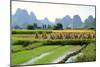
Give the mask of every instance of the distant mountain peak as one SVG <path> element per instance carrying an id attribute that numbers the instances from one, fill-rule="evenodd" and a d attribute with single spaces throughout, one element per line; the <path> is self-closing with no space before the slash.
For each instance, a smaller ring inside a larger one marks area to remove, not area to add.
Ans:
<path id="1" fill-rule="evenodd" d="M 71 17 L 68 15 L 64 16 L 67 17 Z"/>
<path id="2" fill-rule="evenodd" d="M 91 15 L 89 15 L 88 18 L 93 18 L 93 16 Z"/>
<path id="3" fill-rule="evenodd" d="M 36 15 L 32 12 L 30 12 L 30 15 L 34 15 L 34 16 Z"/>
<path id="4" fill-rule="evenodd" d="M 73 18 L 73 28 L 82 28 L 82 24 L 83 24 L 80 16 L 78 15 L 74 15 Z"/>
<path id="5" fill-rule="evenodd" d="M 30 24 L 37 23 L 38 26 L 41 27 L 44 25 L 52 25 L 52 26 L 56 24 L 57 23 L 61 23 L 63 26 L 63 28 L 82 28 L 83 23 L 80 16 L 78 15 L 74 15 L 72 19 L 69 15 L 65 15 L 64 17 L 60 18 L 56 18 L 54 22 L 51 22 L 46 16 L 45 18 L 40 20 L 36 18 L 36 16 L 34 12 L 30 12 L 30 14 L 28 14 L 27 10 L 18 8 L 15 13 L 15 14 L 12 15 L 12 27 L 26 28 L 28 24 L 29 25 Z M 86 22 L 83 24 L 86 25 L 85 23 L 89 23 L 87 22 L 91 23 L 89 22 L 94 22 L 95 20 L 91 14 L 90 16 L 88 16 L 84 22 Z"/>
<path id="6" fill-rule="evenodd" d="M 63 19 L 70 19 L 72 18 L 68 15 L 67 15 L 62 18 Z"/>
<path id="7" fill-rule="evenodd" d="M 43 19 L 48 21 L 50 20 L 46 17 Z"/>
<path id="8" fill-rule="evenodd" d="M 78 15 L 74 15 L 73 18 L 82 18 Z"/>
<path id="9" fill-rule="evenodd" d="M 89 17 L 88 15 L 88 18 L 83 22 L 87 23 L 91 23 L 95 21 L 95 20 L 91 14 Z"/>

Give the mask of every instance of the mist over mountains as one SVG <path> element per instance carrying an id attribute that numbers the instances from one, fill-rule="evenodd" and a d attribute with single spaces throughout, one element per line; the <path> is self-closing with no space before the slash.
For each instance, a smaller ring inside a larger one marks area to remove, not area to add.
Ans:
<path id="1" fill-rule="evenodd" d="M 28 14 L 27 10 L 18 8 L 15 13 L 16 14 L 12 15 L 12 25 L 11 23 L 12 28 L 16 28 L 17 27 L 21 28 L 25 28 L 28 26 L 26 25 L 30 25 L 34 23 L 35 23 L 39 26 L 37 27 L 42 27 L 44 24 L 46 26 L 51 25 L 52 26 L 58 23 L 61 23 L 63 26 L 63 28 L 87 28 L 91 27 L 95 28 L 95 22 L 96 24 L 95 19 L 95 17 L 94 19 L 92 15 L 91 17 L 91 15 L 86 18 L 85 21 L 82 21 L 80 16 L 78 15 L 74 15 L 72 19 L 69 15 L 67 15 L 64 17 L 60 18 L 56 18 L 55 21 L 56 22 L 51 22 L 46 16 L 45 18 L 40 20 L 41 19 L 37 19 L 35 14 L 33 13 L 35 12 L 30 12 L 32 13 Z"/>

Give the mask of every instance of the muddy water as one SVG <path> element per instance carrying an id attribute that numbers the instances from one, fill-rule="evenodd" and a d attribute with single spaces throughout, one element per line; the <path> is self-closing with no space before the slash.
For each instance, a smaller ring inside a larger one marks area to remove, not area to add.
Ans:
<path id="1" fill-rule="evenodd" d="M 71 62 L 75 62 L 76 58 L 81 55 L 82 55 L 81 51 L 86 47 L 86 45 L 81 48 L 77 50 L 72 52 L 72 53 L 66 55 L 65 59 L 64 57 L 60 62 L 57 63 L 66 63 Z"/>
<path id="2" fill-rule="evenodd" d="M 83 54 L 81 53 L 78 54 L 74 56 L 70 56 L 72 57 L 68 58 L 67 62 L 66 60 L 65 63 L 74 62 L 75 62 L 76 58 L 81 55 Z"/>
<path id="3" fill-rule="evenodd" d="M 66 53 L 52 61 L 51 63 L 57 63 L 61 61 L 62 59 L 66 57 L 66 55 L 68 55 L 74 52 L 72 51 L 70 51 Z"/>

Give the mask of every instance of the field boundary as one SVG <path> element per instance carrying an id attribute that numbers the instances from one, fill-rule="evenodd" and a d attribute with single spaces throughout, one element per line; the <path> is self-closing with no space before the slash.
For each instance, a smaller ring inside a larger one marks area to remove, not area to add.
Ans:
<path id="1" fill-rule="evenodd" d="M 65 55 L 67 56 L 60 61 L 56 63 L 65 63 L 65 61 L 69 59 L 71 57 L 80 53 L 83 49 L 87 47 L 87 45 L 84 45 L 83 47 L 77 50 L 72 53 L 70 53 L 69 55 Z"/>

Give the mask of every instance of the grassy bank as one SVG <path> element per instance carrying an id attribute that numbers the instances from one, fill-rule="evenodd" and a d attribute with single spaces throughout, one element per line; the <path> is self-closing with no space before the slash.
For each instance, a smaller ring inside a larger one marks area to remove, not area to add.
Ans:
<path id="1" fill-rule="evenodd" d="M 88 44 L 88 45 L 82 52 L 81 51 L 82 55 L 78 56 L 76 60 L 76 62 L 84 62 L 95 61 L 96 59 L 96 47 L 95 43 L 90 43 L 92 44 Z"/>

